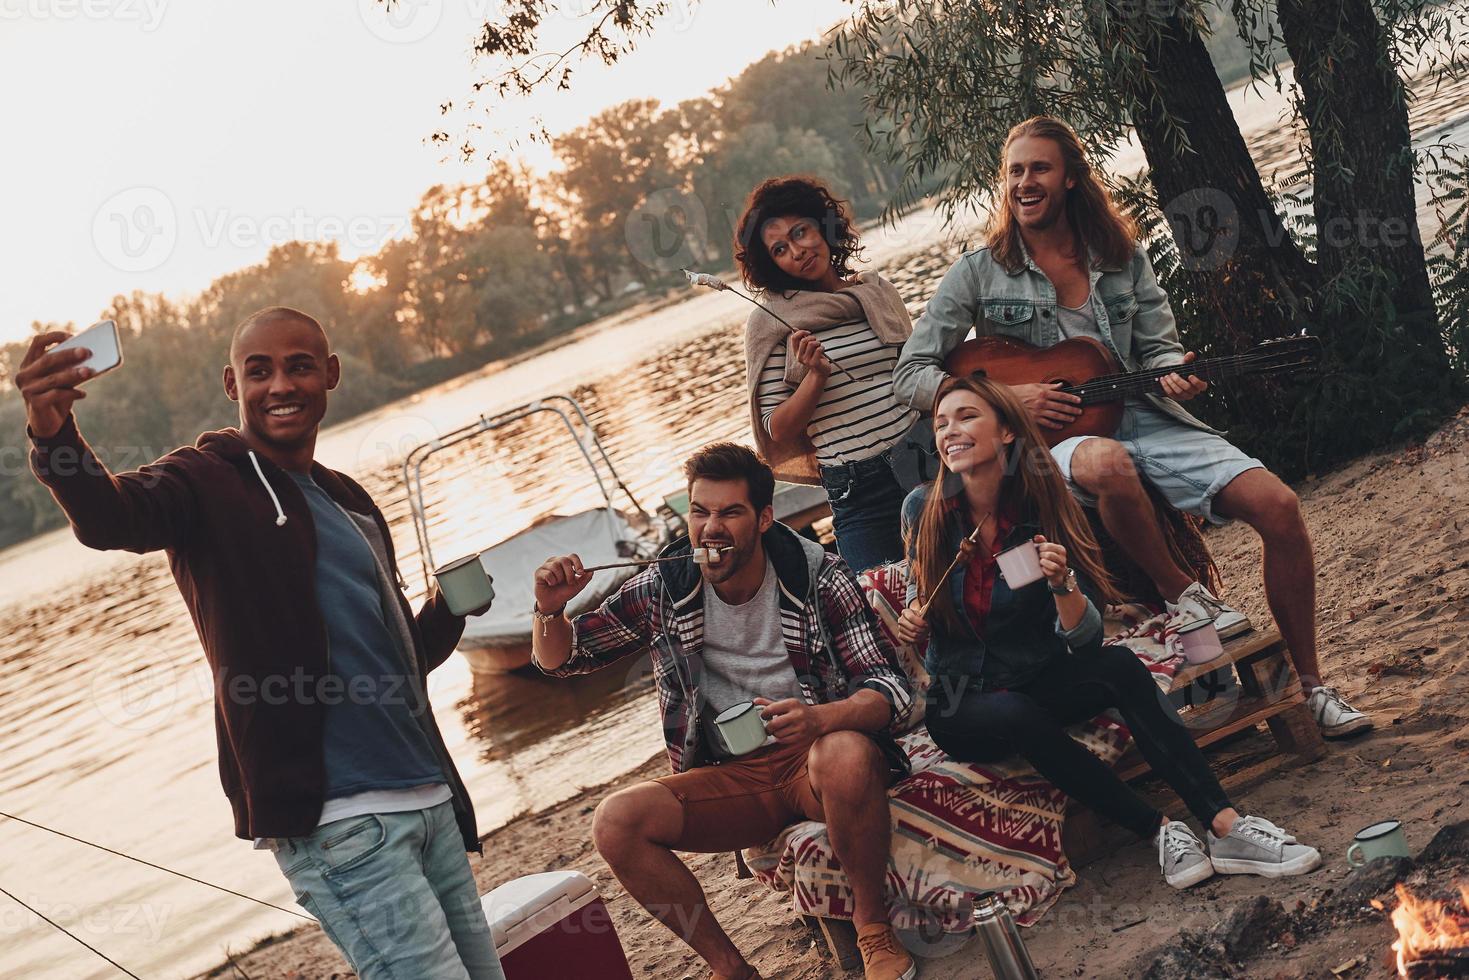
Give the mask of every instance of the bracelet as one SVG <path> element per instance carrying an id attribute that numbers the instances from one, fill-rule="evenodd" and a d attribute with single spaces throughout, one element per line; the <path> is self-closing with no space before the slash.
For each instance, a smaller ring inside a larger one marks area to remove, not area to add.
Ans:
<path id="1" fill-rule="evenodd" d="M 564 605 L 559 609 L 553 612 L 544 612 L 539 609 L 538 602 L 533 603 L 532 614 L 534 620 L 540 626 L 542 637 L 548 635 L 548 626 L 549 622 L 562 616 L 564 613 L 566 606 Z"/>

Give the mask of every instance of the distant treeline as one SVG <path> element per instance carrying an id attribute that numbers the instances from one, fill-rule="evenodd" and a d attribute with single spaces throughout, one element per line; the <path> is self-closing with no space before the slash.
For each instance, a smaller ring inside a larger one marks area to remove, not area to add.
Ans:
<path id="1" fill-rule="evenodd" d="M 710 270 L 730 267 L 734 222 L 747 193 L 763 178 L 796 171 L 823 175 L 863 218 L 881 212 L 901 175 L 863 149 L 863 92 L 829 89 L 822 45 L 806 45 L 768 55 L 723 87 L 668 109 L 651 99 L 621 103 L 551 142 L 560 167 L 547 176 L 498 160 L 478 185 L 429 188 L 413 212 L 411 233 L 356 262 L 342 259 L 335 244 L 293 242 L 273 248 L 263 263 L 219 278 L 192 299 L 179 302 L 141 292 L 116 297 L 98 316 L 116 319 L 124 333 L 125 368 L 92 387 L 77 410 L 87 436 L 115 469 L 134 467 L 194 439 L 199 432 L 235 423 L 236 407 L 223 396 L 220 376 L 233 326 L 254 309 L 279 304 L 302 308 L 321 319 L 344 362 L 347 381 L 333 399 L 332 419 L 338 421 L 527 348 L 674 285 L 676 266 L 689 262 Z M 27 344 L 0 347 L 0 548 L 65 523 L 44 489 L 26 474 L 23 405 L 10 382 Z M 1238 62 L 1239 42 L 1221 34 L 1214 42 L 1221 65 Z"/>

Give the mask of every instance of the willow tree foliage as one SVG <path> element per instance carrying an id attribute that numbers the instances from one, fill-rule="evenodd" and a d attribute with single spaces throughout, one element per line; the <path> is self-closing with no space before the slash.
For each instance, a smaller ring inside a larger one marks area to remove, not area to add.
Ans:
<path id="1" fill-rule="evenodd" d="M 1100 158 L 1135 136 L 1148 160 L 1141 180 L 1120 175 L 1115 188 L 1151 234 L 1148 243 L 1191 345 L 1205 353 L 1223 353 L 1306 327 L 1324 337 L 1328 354 L 1324 370 L 1308 382 L 1277 382 L 1213 394 L 1214 410 L 1234 425 L 1237 437 L 1290 473 L 1336 461 L 1425 429 L 1462 398 L 1466 273 L 1441 255 L 1430 262 L 1417 228 L 1415 183 L 1431 176 L 1445 202 L 1460 200 L 1468 170 L 1450 167 L 1449 147 L 1412 145 L 1407 110 L 1417 89 L 1457 80 L 1465 68 L 1466 0 L 937 0 L 892 3 L 852 0 L 852 18 L 829 40 L 830 83 L 864 91 L 867 146 L 876 157 L 902 165 L 891 206 L 899 210 L 936 185 L 945 208 L 985 207 L 1005 132 L 1024 117 L 1043 112 L 1069 121 Z M 502 67 L 477 87 L 524 95 L 545 84 L 571 88 L 575 63 L 586 57 L 612 64 L 658 27 L 670 4 L 643 0 L 593 0 L 583 4 L 592 27 L 578 45 L 548 54 L 539 47 L 540 29 L 556 4 L 545 0 L 508 0 L 477 38 L 476 55 Z M 1276 192 L 1257 170 L 1205 45 L 1212 17 L 1232 23 L 1249 48 L 1254 81 L 1286 92 L 1299 155 L 1291 194 Z M 1464 249 L 1449 227 L 1447 255 L 1462 257 Z M 1279 68 L 1283 52 L 1295 64 Z"/>

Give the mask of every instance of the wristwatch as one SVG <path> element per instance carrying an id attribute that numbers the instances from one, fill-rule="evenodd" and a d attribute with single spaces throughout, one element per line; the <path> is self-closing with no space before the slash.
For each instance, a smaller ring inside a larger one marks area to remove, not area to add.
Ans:
<path id="1" fill-rule="evenodd" d="M 1074 569 L 1068 569 L 1063 585 L 1057 586 L 1048 581 L 1047 586 L 1050 592 L 1056 595 L 1067 595 L 1077 591 L 1077 583 L 1076 574 Z"/>

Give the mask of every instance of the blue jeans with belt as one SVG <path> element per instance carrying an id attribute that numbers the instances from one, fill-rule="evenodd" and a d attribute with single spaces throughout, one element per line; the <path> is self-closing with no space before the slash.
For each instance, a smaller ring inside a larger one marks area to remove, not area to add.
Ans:
<path id="1" fill-rule="evenodd" d="M 900 515 L 906 492 L 895 476 L 889 451 L 872 458 L 852 463 L 821 467 L 820 476 L 831 505 L 838 552 L 853 572 L 858 573 L 881 564 L 901 560 L 905 554 L 900 531 Z"/>
<path id="2" fill-rule="evenodd" d="M 358 816 L 323 824 L 308 836 L 274 840 L 276 861 L 294 890 L 299 905 L 316 918 L 362 980 L 505 980 L 450 801 L 423 810 Z"/>

